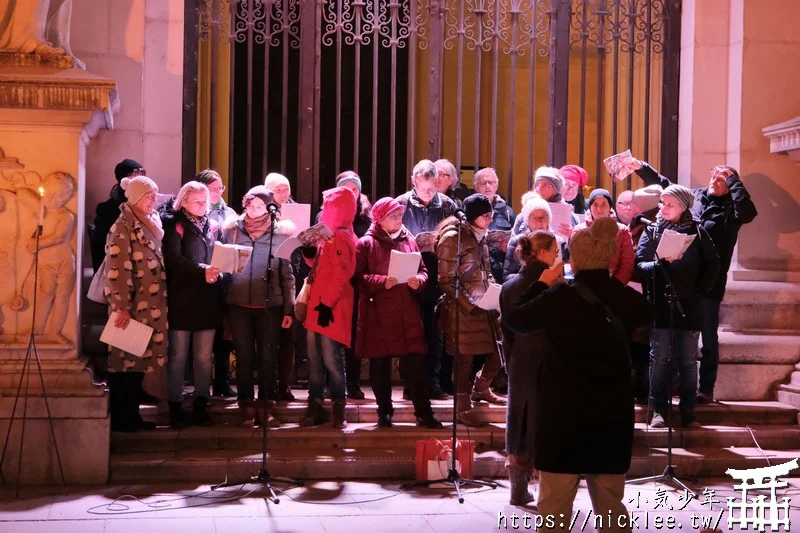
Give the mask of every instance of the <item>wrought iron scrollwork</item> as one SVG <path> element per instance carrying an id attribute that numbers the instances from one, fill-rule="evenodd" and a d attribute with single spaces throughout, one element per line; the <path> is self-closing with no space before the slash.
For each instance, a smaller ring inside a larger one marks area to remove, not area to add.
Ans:
<path id="1" fill-rule="evenodd" d="M 574 11 L 572 12 L 570 46 L 580 46 L 590 43 L 601 50 L 618 43 L 620 52 L 628 53 L 633 52 L 639 54 L 644 53 L 649 45 L 652 52 L 659 53 L 663 52 L 664 10 L 664 0 L 574 0 Z"/>
<path id="2" fill-rule="evenodd" d="M 217 40 L 244 43 L 250 38 L 256 44 L 271 46 L 280 46 L 282 34 L 288 36 L 288 46 L 297 49 L 300 45 L 299 31 L 300 21 L 300 0 L 202 0 L 200 7 L 200 40 Z"/>

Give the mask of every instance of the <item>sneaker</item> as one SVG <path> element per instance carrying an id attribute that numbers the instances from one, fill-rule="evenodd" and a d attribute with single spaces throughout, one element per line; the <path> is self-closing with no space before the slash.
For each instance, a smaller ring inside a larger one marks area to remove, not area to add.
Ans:
<path id="1" fill-rule="evenodd" d="M 658 413 L 654 413 L 650 423 L 650 428 L 665 428 L 666 426 L 665 420 L 663 416 Z"/>
<path id="2" fill-rule="evenodd" d="M 705 404 L 709 404 L 714 402 L 713 392 L 704 392 L 700 391 L 696 396 L 696 402 L 698 405 Z"/>

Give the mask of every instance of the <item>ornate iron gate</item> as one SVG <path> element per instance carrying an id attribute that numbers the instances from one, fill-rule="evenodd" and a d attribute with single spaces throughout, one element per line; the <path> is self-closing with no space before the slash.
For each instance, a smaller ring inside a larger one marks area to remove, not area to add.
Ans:
<path id="1" fill-rule="evenodd" d="M 287 174 L 300 201 L 316 203 L 341 170 L 353 169 L 361 174 L 365 192 L 374 198 L 405 191 L 411 166 L 416 159 L 447 157 L 469 178 L 470 172 L 489 165 L 497 169 L 509 199 L 527 189 L 534 168 L 541 164 L 581 163 L 594 177 L 593 186 L 611 182 L 600 164 L 603 157 L 628 148 L 669 172 L 677 159 L 677 107 L 680 1 L 670 0 L 187 0 L 185 54 L 184 175 L 187 180 L 199 167 L 216 166 L 227 176 L 231 198 L 238 198 L 270 170 Z"/>

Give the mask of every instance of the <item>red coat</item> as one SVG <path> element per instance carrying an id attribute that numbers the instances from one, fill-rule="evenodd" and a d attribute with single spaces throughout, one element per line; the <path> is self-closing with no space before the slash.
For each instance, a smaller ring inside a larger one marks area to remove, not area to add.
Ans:
<path id="1" fill-rule="evenodd" d="M 360 292 L 356 347 L 356 356 L 362 358 L 402 356 L 413 353 L 427 353 L 427 349 L 420 305 L 416 296 L 427 280 L 427 271 L 421 260 L 417 274 L 425 280 L 418 290 L 411 290 L 407 283 L 399 284 L 387 290 L 385 284 L 392 250 L 403 252 L 420 252 L 416 241 L 404 227 L 394 241 L 381 227 L 373 224 L 365 236 L 358 240 L 355 279 Z"/>
<path id="2" fill-rule="evenodd" d="M 634 269 L 634 251 L 630 231 L 628 227 L 618 222 L 618 232 L 616 240 L 616 251 L 609 268 L 610 275 L 619 280 L 623 285 L 627 285 L 631 280 Z M 591 219 L 590 221 L 576 225 L 573 229 L 573 233 L 591 226 Z"/>
<path id="3" fill-rule="evenodd" d="M 333 239 L 325 242 L 317 248 L 318 260 L 310 291 L 307 315 L 303 325 L 306 329 L 326 336 L 350 348 L 352 333 L 352 318 L 354 302 L 354 290 L 350 282 L 355 269 L 355 258 L 356 238 L 352 228 L 352 223 L 356 209 L 355 198 L 348 188 L 340 187 L 328 192 L 323 203 L 323 214 L 321 219 L 334 233 Z M 321 327 L 317 322 L 319 313 L 314 308 L 321 303 L 332 308 L 333 320 L 327 327 Z"/>

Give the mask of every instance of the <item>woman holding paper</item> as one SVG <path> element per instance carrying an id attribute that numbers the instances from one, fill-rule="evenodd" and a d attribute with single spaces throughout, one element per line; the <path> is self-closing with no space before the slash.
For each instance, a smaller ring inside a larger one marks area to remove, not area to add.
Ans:
<path id="1" fill-rule="evenodd" d="M 430 387 L 426 363 L 427 348 L 418 295 L 427 281 L 427 272 L 415 240 L 402 224 L 405 208 L 393 198 L 387 197 L 377 201 L 371 210 L 373 222 L 365 236 L 359 239 L 356 249 L 356 265 L 354 278 L 359 292 L 356 344 L 356 357 L 370 359 L 370 382 L 378 404 L 378 427 L 391 427 L 393 411 L 391 396 L 391 363 L 393 357 L 399 357 L 401 372 L 408 378 L 418 426 L 434 429 L 443 427 L 433 416 L 430 400 Z M 388 276 L 393 251 L 414 255 L 417 265 L 414 275 L 403 280 Z"/>
<path id="2" fill-rule="evenodd" d="M 142 356 L 129 353 L 110 345 L 108 358 L 111 424 L 113 431 L 131 432 L 154 428 L 155 424 L 143 422 L 139 414 L 139 402 L 144 374 L 165 365 L 167 357 L 167 286 L 162 253 L 163 231 L 161 221 L 155 211 L 158 186 L 147 176 L 124 177 L 119 184 L 125 193 L 126 202 L 121 205 L 119 216 L 111 228 L 106 241 L 106 260 L 108 271 L 104 289 L 112 312 L 113 327 L 125 330 L 132 319 L 154 329 Z"/>
<path id="3" fill-rule="evenodd" d="M 222 242 L 252 247 L 252 255 L 241 273 L 232 273 L 227 299 L 229 323 L 234 342 L 237 361 L 237 384 L 239 409 L 245 426 L 259 425 L 263 421 L 273 426 L 281 424 L 267 412 L 262 415 L 258 411 L 255 400 L 253 376 L 254 366 L 259 371 L 259 394 L 262 399 L 273 390 L 273 364 L 277 356 L 279 329 L 292 327 L 295 296 L 295 281 L 289 261 L 275 257 L 274 253 L 282 242 L 290 237 L 294 231 L 294 224 L 287 220 L 276 220 L 272 234 L 272 221 L 267 207 L 273 200 L 273 193 L 264 185 L 251 188 L 243 199 L 244 215 L 224 228 Z M 272 270 L 269 287 L 266 281 L 268 268 Z M 270 240 L 272 244 L 273 257 L 269 258 Z"/>
<path id="4" fill-rule="evenodd" d="M 179 428 L 184 426 L 182 409 L 184 374 L 190 343 L 193 354 L 194 400 L 192 414 L 192 423 L 198 425 L 211 425 L 208 407 L 215 330 L 222 321 L 223 310 L 222 289 L 219 280 L 219 269 L 210 266 L 215 241 L 221 239 L 221 227 L 209 217 L 210 197 L 208 187 L 197 181 L 190 181 L 181 188 L 173 204 L 173 212 L 161 215 L 164 228 L 164 254 L 169 292 L 169 356 L 167 366 L 169 389 L 170 427 Z"/>
<path id="5" fill-rule="evenodd" d="M 668 393 L 672 368 L 677 367 L 679 378 L 681 425 L 685 427 L 700 427 L 695 418 L 697 378 L 697 354 L 699 333 L 703 325 L 701 298 L 714 286 L 719 268 L 719 258 L 708 234 L 698 222 L 694 220 L 690 211 L 695 199 L 690 189 L 679 185 L 670 185 L 663 192 L 655 225 L 643 232 L 636 251 L 636 270 L 641 274 L 646 295 L 656 309 L 655 325 L 650 335 L 650 352 L 651 380 L 650 397 L 654 410 L 651 427 L 664 427 L 666 411 L 669 406 Z M 674 238 L 669 233 L 695 236 L 683 254 L 666 254 L 660 245 L 662 240 Z M 667 276 L 673 286 L 685 316 L 681 316 L 676 308 L 671 322 L 666 281 Z M 674 333 L 673 350 L 670 354 L 671 333 Z"/>

